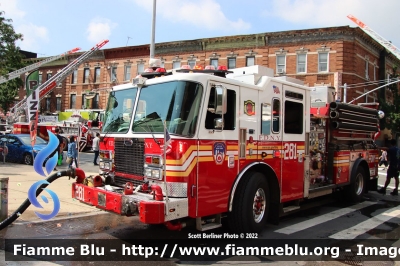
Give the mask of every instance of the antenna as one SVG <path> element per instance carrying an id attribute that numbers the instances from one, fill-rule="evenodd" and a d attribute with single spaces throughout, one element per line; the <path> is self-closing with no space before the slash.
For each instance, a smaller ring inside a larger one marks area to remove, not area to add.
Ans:
<path id="1" fill-rule="evenodd" d="M 126 47 L 128 45 L 129 39 L 133 39 L 132 38 L 128 36 L 127 39 Z"/>

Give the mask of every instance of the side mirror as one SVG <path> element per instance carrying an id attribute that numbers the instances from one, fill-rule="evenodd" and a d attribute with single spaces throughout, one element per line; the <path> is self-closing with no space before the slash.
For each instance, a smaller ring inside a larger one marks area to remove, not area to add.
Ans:
<path id="1" fill-rule="evenodd" d="M 215 88 L 215 114 L 222 115 L 226 114 L 227 110 L 227 89 L 220 85 L 217 85 Z"/>

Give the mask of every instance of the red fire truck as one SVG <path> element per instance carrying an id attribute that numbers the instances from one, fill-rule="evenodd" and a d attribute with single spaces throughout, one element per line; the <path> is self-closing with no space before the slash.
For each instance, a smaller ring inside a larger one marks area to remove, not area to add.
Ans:
<path id="1" fill-rule="evenodd" d="M 158 70 L 150 75 L 135 78 L 132 83 L 117 86 L 110 92 L 100 144 L 100 175 L 93 177 L 85 177 L 81 174 L 72 187 L 72 196 L 82 202 L 110 212 L 126 216 L 139 216 L 141 222 L 148 224 L 164 224 L 170 229 L 180 229 L 192 220 L 200 231 L 221 227 L 221 218 L 226 218 L 229 228 L 235 232 L 260 232 L 267 222 L 276 222 L 280 216 L 300 208 L 303 204 L 311 199 L 341 191 L 349 200 L 359 201 L 367 190 L 376 190 L 378 173 L 378 151 L 374 142 L 374 135 L 378 130 L 378 110 L 339 102 L 334 99 L 335 91 L 333 87 L 312 88 L 302 85 L 301 81 L 285 77 L 275 77 L 272 69 L 259 66 L 253 66 L 231 70 L 181 70 L 169 75 Z"/>

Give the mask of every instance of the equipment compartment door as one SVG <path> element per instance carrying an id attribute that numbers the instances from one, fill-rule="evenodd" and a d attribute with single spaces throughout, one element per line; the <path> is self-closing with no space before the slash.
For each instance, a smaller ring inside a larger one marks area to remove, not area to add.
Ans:
<path id="1" fill-rule="evenodd" d="M 283 87 L 283 97 L 282 110 L 284 115 L 283 120 L 283 133 L 282 154 L 281 158 L 282 162 L 282 171 L 281 182 L 282 186 L 281 199 L 284 202 L 296 199 L 303 198 L 304 192 L 304 170 L 305 142 L 306 124 L 305 113 L 305 103 L 307 95 L 306 91 L 285 85 Z"/>
<path id="2" fill-rule="evenodd" d="M 240 87 L 211 80 L 208 84 L 203 106 L 199 128 L 198 167 L 197 186 L 197 202 L 196 217 L 219 213 L 226 212 L 228 204 L 230 191 L 233 183 L 238 172 L 238 162 L 237 158 L 238 150 L 238 110 L 239 88 Z M 215 113 L 215 91 L 218 86 L 226 89 L 227 101 L 227 108 L 226 113 L 222 116 Z M 223 129 L 216 128 L 215 125 L 221 117 L 223 120 Z"/>

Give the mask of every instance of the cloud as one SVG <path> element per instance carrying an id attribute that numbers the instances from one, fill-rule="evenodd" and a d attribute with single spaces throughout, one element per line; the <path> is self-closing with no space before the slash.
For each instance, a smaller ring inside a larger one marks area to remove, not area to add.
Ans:
<path id="1" fill-rule="evenodd" d="M 233 20 L 227 18 L 221 8 L 220 4 L 213 0 L 192 1 L 186 0 L 158 0 L 156 6 L 157 14 L 175 23 L 185 23 L 194 25 L 198 28 L 203 28 L 209 30 L 240 31 L 251 29 L 251 24 L 240 18 Z M 152 3 L 154 2 L 147 0 L 132 0 L 138 5 L 143 7 L 152 13 L 153 8 Z"/>
<path id="2" fill-rule="evenodd" d="M 87 28 L 87 32 L 88 34 L 87 38 L 90 42 L 95 43 L 96 43 L 104 39 L 109 39 L 111 32 L 113 28 L 117 27 L 118 23 L 113 23 L 111 20 L 103 18 L 94 18 L 89 24 Z"/>
<path id="3" fill-rule="evenodd" d="M 16 27 L 15 31 L 23 34 L 23 41 L 19 41 L 18 43 L 20 47 L 22 50 L 33 51 L 39 50 L 40 46 L 40 43 L 45 42 L 47 43 L 49 41 L 48 32 L 47 28 L 45 27 L 35 25 L 31 23 L 29 24 L 23 24 Z"/>
<path id="4" fill-rule="evenodd" d="M 14 20 L 22 19 L 25 15 L 27 13 L 21 10 L 17 7 L 17 0 L 8 0 L 1 3 L 0 4 L 0 11 L 4 11 L 5 12 L 4 17 L 8 19 L 10 18 Z"/>

